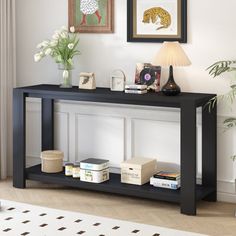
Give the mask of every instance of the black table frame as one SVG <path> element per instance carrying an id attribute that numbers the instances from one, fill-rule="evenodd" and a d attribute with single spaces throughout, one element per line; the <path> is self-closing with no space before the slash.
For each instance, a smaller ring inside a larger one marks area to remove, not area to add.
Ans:
<path id="1" fill-rule="evenodd" d="M 216 158 L 216 136 L 217 110 L 216 106 L 212 108 L 211 113 L 206 105 L 209 100 L 216 94 L 182 93 L 178 96 L 172 97 L 165 96 L 160 93 L 150 93 L 142 95 L 125 94 L 121 92 L 112 92 L 108 89 L 103 88 L 99 88 L 93 91 L 85 90 L 80 90 L 75 87 L 71 89 L 61 89 L 56 85 L 37 85 L 28 87 L 15 88 L 13 92 L 13 111 L 14 115 L 13 122 L 14 143 L 13 154 L 13 186 L 17 188 L 26 188 L 26 179 L 37 180 L 52 183 L 58 183 L 79 188 L 107 192 L 167 201 L 179 202 L 181 207 L 181 213 L 192 215 L 196 215 L 196 201 L 200 199 L 211 201 L 216 201 L 217 197 L 216 174 L 216 167 L 217 163 Z M 148 185 L 140 186 L 135 186 L 118 183 L 117 179 L 118 175 L 113 174 L 110 183 L 98 185 L 84 182 L 76 182 L 61 175 L 48 175 L 41 172 L 39 167 L 26 168 L 25 115 L 26 97 L 42 98 L 42 150 L 51 150 L 54 146 L 54 100 L 60 99 L 65 100 L 83 101 L 107 103 L 141 105 L 149 106 L 170 107 L 180 108 L 181 137 L 181 189 L 175 192 L 174 190 L 156 189 L 152 188 Z M 199 191 L 196 182 L 196 108 L 202 107 L 202 184 Z"/>

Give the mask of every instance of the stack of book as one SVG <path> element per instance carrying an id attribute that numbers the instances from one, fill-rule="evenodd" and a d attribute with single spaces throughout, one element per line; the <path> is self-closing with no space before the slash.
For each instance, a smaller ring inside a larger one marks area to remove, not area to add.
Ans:
<path id="1" fill-rule="evenodd" d="M 147 93 L 147 85 L 136 84 L 132 84 L 130 85 L 126 85 L 125 88 L 125 93 L 139 94 L 143 94 Z"/>
<path id="2" fill-rule="evenodd" d="M 181 187 L 180 178 L 180 173 L 178 172 L 171 172 L 161 171 L 157 173 L 150 178 L 150 184 L 154 186 L 154 187 L 158 187 L 171 189 L 176 190 Z"/>

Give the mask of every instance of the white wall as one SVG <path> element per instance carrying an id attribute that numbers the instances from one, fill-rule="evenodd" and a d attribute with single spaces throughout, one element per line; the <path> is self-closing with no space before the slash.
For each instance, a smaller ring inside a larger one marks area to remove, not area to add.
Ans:
<path id="1" fill-rule="evenodd" d="M 192 66 L 184 68 L 175 68 L 175 77 L 177 82 L 181 87 L 183 91 L 225 93 L 228 89 L 229 83 L 229 79 L 213 79 L 209 77 L 205 69 L 215 61 L 223 59 L 235 59 L 236 44 L 235 43 L 236 33 L 234 9 L 236 9 L 236 0 L 227 0 L 227 4 L 222 4 L 222 0 L 212 0 L 204 1 L 188 0 L 188 43 L 182 45 L 192 62 Z M 29 85 L 41 83 L 59 83 L 59 73 L 55 64 L 50 58 L 48 58 L 38 63 L 33 63 L 33 55 L 36 51 L 35 46 L 44 39 L 49 38 L 55 29 L 59 28 L 63 25 L 67 25 L 67 0 L 17 0 L 17 82 L 18 86 Z M 150 62 L 162 44 L 156 43 L 126 43 L 126 0 L 115 0 L 115 34 L 81 34 L 79 47 L 82 54 L 79 56 L 79 60 L 74 73 L 73 84 L 78 85 L 78 72 L 85 71 L 91 71 L 95 72 L 98 86 L 109 87 L 109 76 L 112 70 L 122 68 L 126 73 L 129 81 L 133 81 L 136 62 Z M 226 116 L 236 114 L 236 109 L 231 110 L 224 107 L 226 106 L 219 106 L 218 157 L 218 174 L 219 196 L 225 200 L 235 200 L 234 180 L 236 175 L 235 166 L 228 157 L 235 152 L 234 148 L 235 132 L 223 132 L 221 123 Z M 139 112 L 135 111 L 136 118 L 145 119 L 144 115 L 147 111 L 140 107 Z M 73 105 L 68 104 L 63 106 L 59 112 L 63 112 L 68 109 L 72 111 L 76 110 Z M 144 150 L 134 149 L 143 154 L 150 155 L 154 153 L 151 149 Z M 162 83 L 166 80 L 167 74 L 167 70 L 163 68 L 162 79 Z M 151 122 L 146 124 L 150 129 L 154 128 L 158 131 L 159 128 Z M 113 114 L 117 112 L 116 108 L 109 108 L 106 114 Z M 126 109 L 124 108 L 118 111 L 124 113 L 122 117 L 127 118 Z M 63 122 L 64 115 L 57 125 L 58 129 Z M 175 112 L 170 113 L 166 111 L 166 115 L 171 113 L 174 117 L 178 117 Z M 119 122 L 123 123 L 118 118 L 118 123 L 114 123 L 115 128 L 119 126 Z M 67 131 L 61 130 L 61 137 Z M 150 137 L 155 138 L 155 132 L 153 132 Z M 155 117 L 161 112 L 155 111 Z M 171 130 L 167 125 L 167 133 Z M 86 150 L 86 145 L 81 148 Z M 143 132 L 143 130 L 139 130 L 136 132 Z M 91 113 L 91 109 L 87 114 Z M 165 145 L 164 141 L 161 145 Z"/>

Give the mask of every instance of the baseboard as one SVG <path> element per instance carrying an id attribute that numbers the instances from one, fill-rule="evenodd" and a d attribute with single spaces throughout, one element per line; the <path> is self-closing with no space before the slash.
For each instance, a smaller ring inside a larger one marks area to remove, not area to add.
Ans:
<path id="1" fill-rule="evenodd" d="M 233 194 L 221 192 L 217 192 L 217 200 L 221 202 L 236 203 L 236 194 Z"/>

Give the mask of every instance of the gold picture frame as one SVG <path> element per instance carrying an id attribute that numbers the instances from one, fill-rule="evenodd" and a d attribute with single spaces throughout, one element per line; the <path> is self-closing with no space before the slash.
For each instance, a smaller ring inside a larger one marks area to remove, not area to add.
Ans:
<path id="1" fill-rule="evenodd" d="M 68 9 L 69 23 L 69 27 L 74 26 L 76 31 L 82 33 L 114 33 L 114 0 L 88 0 L 90 1 L 84 0 L 68 0 Z"/>

